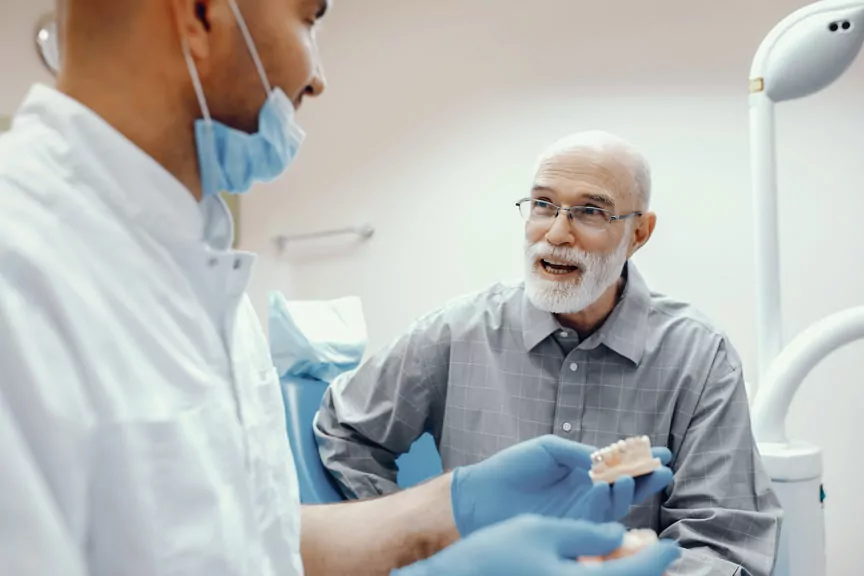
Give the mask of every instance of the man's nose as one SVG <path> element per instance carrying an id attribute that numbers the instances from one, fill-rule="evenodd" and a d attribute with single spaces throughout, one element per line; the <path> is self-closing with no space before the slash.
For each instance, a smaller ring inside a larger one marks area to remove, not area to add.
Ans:
<path id="1" fill-rule="evenodd" d="M 570 245 L 575 244 L 575 237 L 568 213 L 562 210 L 553 221 L 544 238 L 553 246 Z"/>
<path id="2" fill-rule="evenodd" d="M 307 94 L 314 97 L 320 96 L 326 90 L 326 81 L 322 65 L 317 64 L 313 76 L 306 90 Z"/>

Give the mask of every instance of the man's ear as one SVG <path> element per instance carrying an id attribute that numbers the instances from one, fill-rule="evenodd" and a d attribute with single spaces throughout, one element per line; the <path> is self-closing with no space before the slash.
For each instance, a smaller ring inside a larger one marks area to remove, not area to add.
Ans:
<path id="1" fill-rule="evenodd" d="M 210 14 L 215 5 L 219 3 L 218 0 L 169 0 L 175 24 L 181 44 L 185 43 L 192 57 L 199 67 L 210 57 L 210 48 L 209 33 L 211 28 L 210 19 Z"/>
<path id="2" fill-rule="evenodd" d="M 654 212 L 649 212 L 638 218 L 638 223 L 634 228 L 631 235 L 631 242 L 627 257 L 630 258 L 643 246 L 648 242 L 653 234 L 656 224 L 657 218 Z"/>

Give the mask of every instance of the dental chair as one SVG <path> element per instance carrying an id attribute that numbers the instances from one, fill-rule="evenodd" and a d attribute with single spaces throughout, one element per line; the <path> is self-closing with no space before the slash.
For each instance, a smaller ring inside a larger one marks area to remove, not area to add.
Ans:
<path id="1" fill-rule="evenodd" d="M 337 484 L 321 462 L 313 429 L 313 422 L 323 396 L 328 384 L 320 381 L 288 377 L 280 380 L 285 406 L 288 437 L 294 457 L 298 476 L 301 504 L 324 504 L 338 502 L 345 499 Z M 407 488 L 423 482 L 442 473 L 442 465 L 433 439 L 430 434 L 425 434 L 415 442 L 410 451 L 397 460 L 398 472 L 397 481 L 400 488 Z"/>
<path id="2" fill-rule="evenodd" d="M 301 504 L 324 504 L 338 502 L 345 499 L 338 485 L 320 461 L 313 423 L 324 393 L 335 377 L 358 366 L 365 352 L 366 332 L 359 299 L 351 298 L 325 302 L 288 302 L 280 293 L 270 295 L 269 334 L 271 353 L 279 376 L 285 410 L 287 434 L 294 458 L 298 477 Z M 433 438 L 427 433 L 414 443 L 409 452 L 397 459 L 398 474 L 397 481 L 400 488 L 408 488 L 442 473 L 442 464 Z"/>
<path id="3" fill-rule="evenodd" d="M 293 454 L 298 478 L 301 504 L 324 504 L 342 501 L 344 497 L 335 481 L 323 465 L 319 457 L 317 444 L 313 430 L 313 422 L 325 390 L 329 384 L 320 381 L 291 378 L 283 378 L 280 382 L 284 401 L 288 437 Z"/>

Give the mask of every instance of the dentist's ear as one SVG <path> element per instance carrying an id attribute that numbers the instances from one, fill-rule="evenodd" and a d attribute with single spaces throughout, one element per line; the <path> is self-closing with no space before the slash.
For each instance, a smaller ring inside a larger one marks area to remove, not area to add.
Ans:
<path id="1" fill-rule="evenodd" d="M 648 242 L 653 234 L 656 225 L 657 217 L 655 213 L 651 212 L 647 212 L 640 217 L 636 217 L 636 222 L 631 233 L 631 238 L 630 247 L 628 251 L 628 259 L 630 258 Z"/>
<path id="2" fill-rule="evenodd" d="M 224 3 L 217 0 L 169 0 L 171 11 L 181 43 L 185 43 L 191 55 L 199 65 L 208 59 L 210 52 L 210 43 L 209 34 L 211 30 L 212 12 L 217 5 Z"/>

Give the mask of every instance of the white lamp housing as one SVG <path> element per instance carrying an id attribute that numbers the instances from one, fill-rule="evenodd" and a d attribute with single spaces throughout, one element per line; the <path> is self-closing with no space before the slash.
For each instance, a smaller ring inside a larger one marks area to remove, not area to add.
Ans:
<path id="1" fill-rule="evenodd" d="M 864 37 L 864 1 L 853 2 L 823 1 L 800 9 L 781 21 L 768 35 L 756 53 L 751 69 L 751 81 L 763 80 L 765 93 L 770 100 L 776 103 L 811 95 L 829 86 L 847 70 L 860 51 Z"/>
<path id="2" fill-rule="evenodd" d="M 751 158 L 755 206 L 756 229 L 758 371 L 754 393 L 758 396 L 758 388 L 774 358 L 778 355 L 782 347 L 781 303 L 777 210 L 777 187 L 774 112 L 774 104 L 811 95 L 829 86 L 845 72 L 857 56 L 864 42 L 864 0 L 853 2 L 823 1 L 800 9 L 783 20 L 770 32 L 757 51 L 751 68 L 750 81 Z"/>

